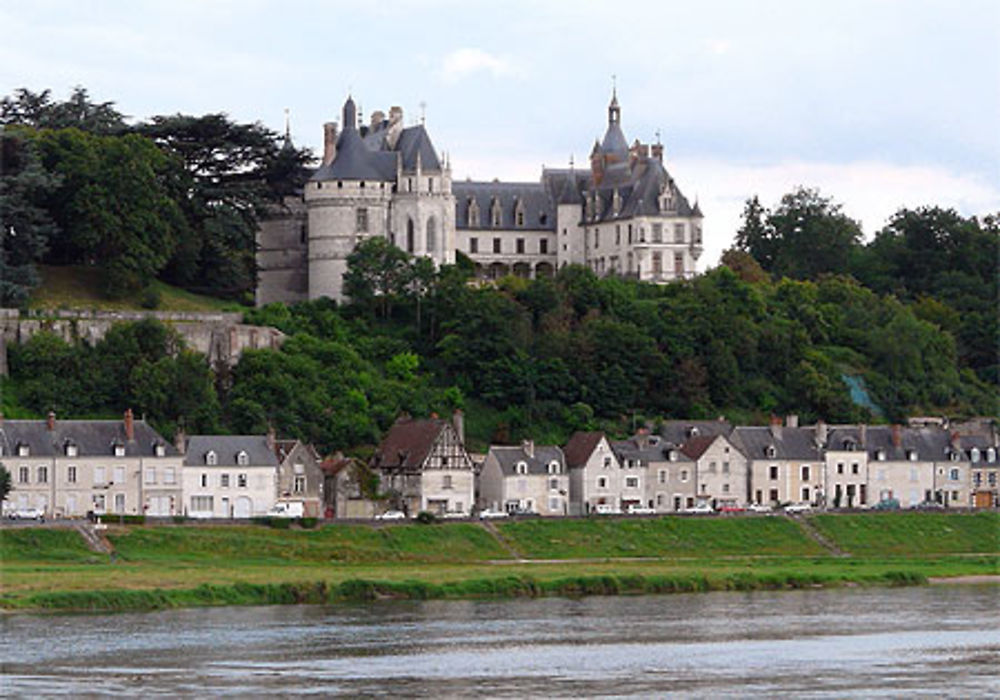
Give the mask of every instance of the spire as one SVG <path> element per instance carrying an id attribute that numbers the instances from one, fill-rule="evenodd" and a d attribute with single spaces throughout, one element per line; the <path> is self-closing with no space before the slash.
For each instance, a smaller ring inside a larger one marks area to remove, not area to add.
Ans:
<path id="1" fill-rule="evenodd" d="M 620 124 L 620 107 L 617 99 L 616 84 L 616 76 L 612 74 L 613 86 L 613 92 L 611 101 L 608 108 L 609 124 Z"/>
<path id="2" fill-rule="evenodd" d="M 343 127 L 344 131 L 357 129 L 357 112 L 355 103 L 350 95 L 349 96 L 343 107 Z"/>
<path id="3" fill-rule="evenodd" d="M 285 130 L 283 142 L 281 150 L 284 151 L 292 150 L 294 148 L 290 133 L 290 112 L 288 108 L 284 108 L 285 118 Z"/>

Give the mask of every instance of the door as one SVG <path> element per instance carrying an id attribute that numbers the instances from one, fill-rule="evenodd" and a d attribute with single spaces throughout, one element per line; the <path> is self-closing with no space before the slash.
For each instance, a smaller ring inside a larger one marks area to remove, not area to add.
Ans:
<path id="1" fill-rule="evenodd" d="M 69 494 L 66 499 L 65 514 L 67 516 L 72 516 L 76 515 L 76 494 Z"/>
<path id="2" fill-rule="evenodd" d="M 252 502 L 250 498 L 241 496 L 236 499 L 233 515 L 234 518 L 250 518 L 252 513 Z"/>
<path id="3" fill-rule="evenodd" d="M 221 517 L 226 518 L 232 517 L 231 509 L 230 504 L 230 499 L 227 497 L 221 497 Z"/>
<path id="4" fill-rule="evenodd" d="M 974 508 L 990 508 L 992 505 L 992 492 L 988 491 L 980 491 L 975 494 Z"/>

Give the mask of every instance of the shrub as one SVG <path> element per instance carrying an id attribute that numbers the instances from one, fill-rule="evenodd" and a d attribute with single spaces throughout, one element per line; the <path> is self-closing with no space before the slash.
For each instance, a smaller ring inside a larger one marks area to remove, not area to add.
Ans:
<path id="1" fill-rule="evenodd" d="M 312 529 L 318 526 L 318 518 L 314 517 L 304 517 L 299 519 L 299 525 L 303 528 L 308 529 Z"/>
<path id="2" fill-rule="evenodd" d="M 155 309 L 159 307 L 161 300 L 161 295 L 158 289 L 150 286 L 143 290 L 140 303 L 143 308 L 148 309 Z"/>
<path id="3" fill-rule="evenodd" d="M 415 519 L 418 523 L 426 525 L 435 523 L 437 521 L 437 517 L 434 513 L 427 511 L 420 511 L 417 515 Z"/>

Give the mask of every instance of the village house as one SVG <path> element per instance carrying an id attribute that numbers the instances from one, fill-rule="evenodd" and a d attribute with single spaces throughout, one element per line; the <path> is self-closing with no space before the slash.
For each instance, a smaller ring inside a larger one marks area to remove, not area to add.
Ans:
<path id="1" fill-rule="evenodd" d="M 828 496 L 826 506 L 834 508 L 850 508 L 867 507 L 871 504 L 869 500 L 868 480 L 869 476 L 868 455 L 865 449 L 867 425 L 849 426 L 828 426 L 819 422 L 816 427 L 817 443 L 824 449 L 824 465 L 826 492 Z"/>
<path id="2" fill-rule="evenodd" d="M 971 505 L 976 508 L 983 508 L 1000 507 L 1000 462 L 997 458 L 1000 454 L 994 442 L 985 436 L 974 435 L 961 437 L 962 445 L 966 448 L 970 469 L 970 491 Z"/>
<path id="3" fill-rule="evenodd" d="M 668 512 L 680 510 L 693 502 L 694 488 L 694 466 L 680 450 L 664 441 L 660 435 L 652 435 L 644 430 L 627 440 L 613 442 L 612 447 L 623 469 L 621 494 L 619 498 L 623 511 L 635 508 L 652 508 L 659 512 Z"/>
<path id="4" fill-rule="evenodd" d="M 267 442 L 279 461 L 277 477 L 277 495 L 279 501 L 298 502 L 303 503 L 303 517 L 323 517 L 324 510 L 323 504 L 324 473 L 320 468 L 320 459 L 313 447 L 298 440 L 278 440 L 272 430 L 267 433 Z"/>
<path id="5" fill-rule="evenodd" d="M 370 466 L 380 479 L 380 492 L 388 495 L 390 504 L 411 516 L 423 510 L 439 515 L 450 513 L 469 513 L 474 503 L 475 475 L 474 465 L 465 448 L 463 418 L 461 411 L 456 411 L 451 421 L 434 417 L 427 419 L 399 418 L 390 428 L 371 459 Z"/>
<path id="6" fill-rule="evenodd" d="M 242 519 L 266 515 L 276 502 L 279 459 L 266 435 L 193 435 L 186 439 L 181 434 L 177 441 L 184 451 L 183 474 L 184 514 L 192 518 L 229 518 Z"/>
<path id="7" fill-rule="evenodd" d="M 929 501 L 934 501 L 935 459 L 939 454 L 942 458 L 948 443 L 948 435 L 939 429 L 905 429 L 899 425 L 867 427 L 864 447 L 868 456 L 868 481 L 873 505 L 890 500 L 898 501 L 901 507 L 913 507 Z"/>
<path id="8" fill-rule="evenodd" d="M 0 420 L 0 463 L 11 473 L 12 491 L 8 498 L 14 509 L 38 508 L 47 517 L 82 517 L 89 513 L 104 514 L 169 516 L 179 512 L 181 500 L 180 454 L 143 420 L 135 420 L 131 410 L 125 410 L 122 421 L 102 420 L 57 420 L 53 412 L 44 420 Z"/>
<path id="9" fill-rule="evenodd" d="M 514 513 L 535 513 L 545 516 L 567 515 L 569 511 L 569 477 L 563 452 L 558 446 L 535 445 L 530 439 L 519 446 L 491 446 L 486 456 L 480 475 L 480 504 L 484 507 Z"/>
<path id="10" fill-rule="evenodd" d="M 366 493 L 363 481 L 371 476 L 371 472 L 366 465 L 351 457 L 346 457 L 339 452 L 323 460 L 319 465 L 324 477 L 323 491 L 324 517 L 343 519 L 369 519 L 374 517 L 380 512 L 381 504 L 370 498 L 371 493 Z"/>
<path id="11" fill-rule="evenodd" d="M 708 503 L 713 509 L 718 510 L 727 507 L 743 507 L 749 502 L 750 484 L 750 476 L 747 459 L 735 445 L 724 435 L 698 435 L 689 439 L 681 448 L 681 452 L 694 463 L 694 481 L 696 485 L 695 500 L 700 503 Z"/>
<path id="12" fill-rule="evenodd" d="M 620 510 L 621 478 L 621 469 L 617 458 L 610 444 L 602 432 L 577 432 L 572 435 L 563 450 L 570 479 L 570 515 L 584 515 L 594 512 L 610 512 Z"/>
<path id="13" fill-rule="evenodd" d="M 824 459 L 816 440 L 814 429 L 798 427 L 797 420 L 794 416 L 789 416 L 788 425 L 782 425 L 781 418 L 773 418 L 769 427 L 736 427 L 732 434 L 732 443 L 747 457 L 750 480 L 750 499 L 753 503 L 774 505 L 792 503 L 822 505 L 826 502 L 823 473 Z"/>

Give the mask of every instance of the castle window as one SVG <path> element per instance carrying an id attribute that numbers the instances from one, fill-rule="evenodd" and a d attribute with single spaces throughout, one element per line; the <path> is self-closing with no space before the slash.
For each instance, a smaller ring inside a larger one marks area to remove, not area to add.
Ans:
<path id="1" fill-rule="evenodd" d="M 652 223 L 652 243 L 662 243 L 662 224 L 658 223 Z"/>
<path id="2" fill-rule="evenodd" d="M 630 245 L 633 241 L 633 228 L 632 224 L 628 224 L 628 242 Z"/>
<path id="3" fill-rule="evenodd" d="M 516 254 L 524 254 L 525 250 L 525 238 L 516 238 Z"/>
<path id="4" fill-rule="evenodd" d="M 361 181 L 360 184 L 360 188 L 363 189 L 365 188 L 365 181 Z"/>
<path id="5" fill-rule="evenodd" d="M 493 238 L 493 254 L 497 254 L 501 253 L 501 238 Z"/>
<path id="6" fill-rule="evenodd" d="M 28 466 L 20 466 L 18 473 L 18 483 L 21 483 L 25 484 L 30 483 L 30 470 Z"/>
<path id="7" fill-rule="evenodd" d="M 599 228 L 595 228 L 594 231 L 594 248 L 598 248 L 600 243 L 600 232 Z"/>
<path id="8" fill-rule="evenodd" d="M 693 230 L 693 243 L 702 243 L 702 231 L 701 226 L 695 226 Z"/>
<path id="9" fill-rule="evenodd" d="M 548 240 L 544 238 L 539 240 L 539 254 L 543 255 L 548 254 Z"/>
<path id="10" fill-rule="evenodd" d="M 305 224 L 301 224 L 299 229 L 300 239 L 300 244 L 305 244 L 307 241 L 307 227 Z"/>
<path id="11" fill-rule="evenodd" d="M 368 232 L 369 221 L 368 220 L 368 208 L 358 208 L 356 211 L 356 231 L 363 233 Z"/>
<path id="12" fill-rule="evenodd" d="M 468 227 L 480 227 L 480 213 L 478 205 L 475 200 L 470 198 L 469 202 L 467 220 Z"/>
<path id="13" fill-rule="evenodd" d="M 407 183 L 407 189 L 408 193 L 413 191 L 413 180 L 412 178 L 408 178 Z"/>
<path id="14" fill-rule="evenodd" d="M 436 249 L 436 222 L 434 217 L 430 217 L 427 222 L 426 227 L 426 252 L 433 253 Z"/>
<path id="15" fill-rule="evenodd" d="M 543 224 L 543 226 L 547 224 L 547 214 L 544 213 L 540 213 L 539 217 L 539 221 L 542 226 Z"/>
<path id="16" fill-rule="evenodd" d="M 428 178 L 428 192 L 429 192 L 433 193 L 433 178 Z"/>
<path id="17" fill-rule="evenodd" d="M 501 228 L 502 214 L 498 198 L 494 198 L 491 204 L 491 223 L 493 228 Z"/>
<path id="18" fill-rule="evenodd" d="M 683 253 L 677 252 L 674 256 L 674 268 L 676 276 L 683 276 L 684 272 L 684 258 Z"/>
<path id="19" fill-rule="evenodd" d="M 478 253 L 478 238 L 472 236 L 469 240 L 469 252 L 473 254 Z"/>
<path id="20" fill-rule="evenodd" d="M 684 223 L 677 223 L 674 227 L 674 235 L 676 243 L 683 243 L 685 239 Z"/>
<path id="21" fill-rule="evenodd" d="M 620 245 L 621 241 L 621 228 L 620 224 L 615 224 L 615 246 Z"/>
<path id="22" fill-rule="evenodd" d="M 338 189 L 342 189 L 343 187 L 343 182 L 338 180 L 337 185 Z"/>
<path id="23" fill-rule="evenodd" d="M 662 274 L 662 254 L 658 251 L 654 251 L 652 255 L 652 271 L 655 276 L 658 276 Z"/>
<path id="24" fill-rule="evenodd" d="M 413 253 L 415 244 L 415 239 L 414 224 L 412 219 L 408 219 L 407 223 L 406 244 L 406 251 L 409 253 Z"/>
<path id="25" fill-rule="evenodd" d="M 620 211 L 620 196 L 617 188 L 613 191 L 612 204 L 612 210 L 614 215 L 617 215 Z"/>

